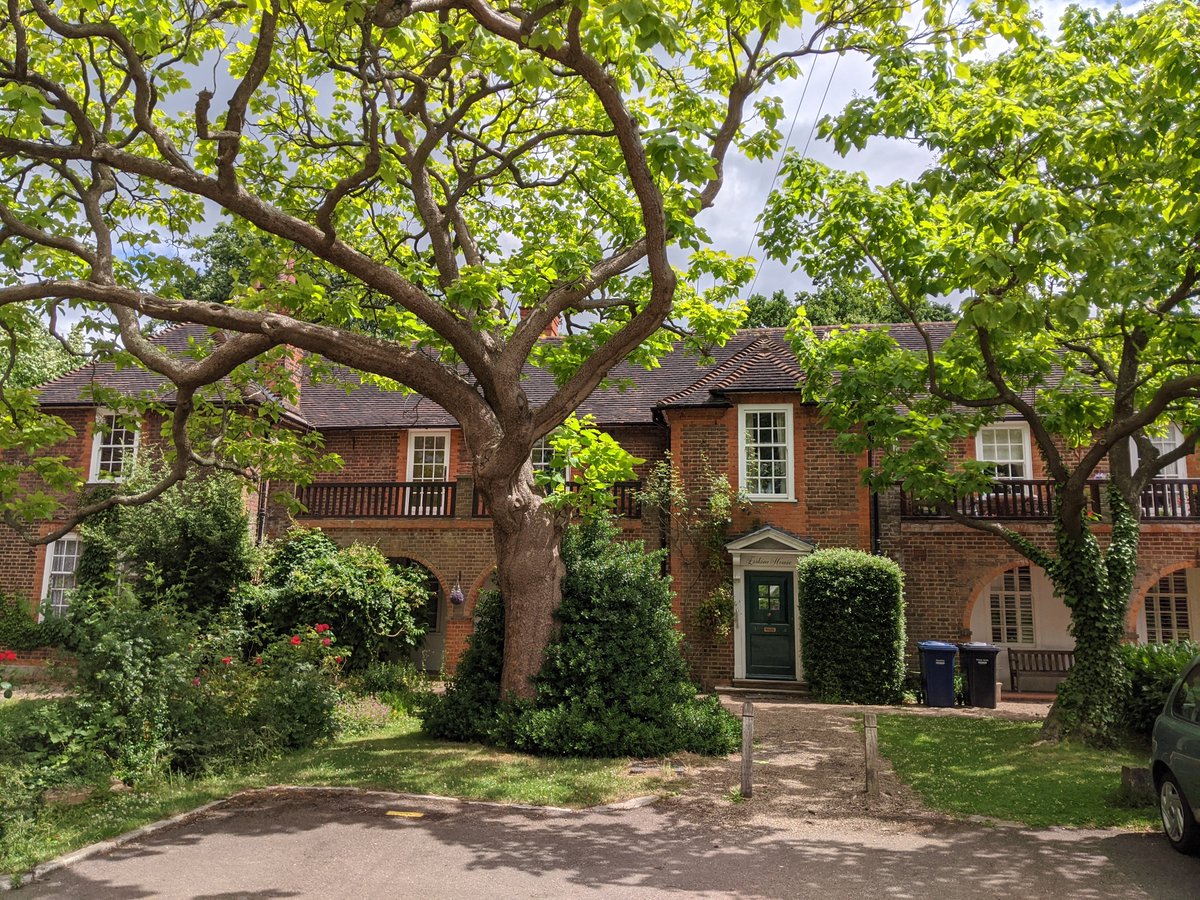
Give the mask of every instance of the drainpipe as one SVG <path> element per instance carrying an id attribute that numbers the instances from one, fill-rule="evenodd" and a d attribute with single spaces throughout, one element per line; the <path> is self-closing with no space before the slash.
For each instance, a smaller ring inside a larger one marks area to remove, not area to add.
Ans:
<path id="1" fill-rule="evenodd" d="M 869 512 L 871 552 L 875 555 L 882 555 L 880 520 L 880 507 L 879 494 L 875 487 L 870 486 L 870 507 Z M 868 467 L 873 473 L 875 464 L 874 459 L 874 445 L 868 444 Z"/>
<path id="2" fill-rule="evenodd" d="M 267 505 L 269 501 L 270 479 L 260 479 L 259 488 L 259 500 L 256 520 L 256 528 L 255 545 L 261 545 L 264 539 L 267 520 Z"/>

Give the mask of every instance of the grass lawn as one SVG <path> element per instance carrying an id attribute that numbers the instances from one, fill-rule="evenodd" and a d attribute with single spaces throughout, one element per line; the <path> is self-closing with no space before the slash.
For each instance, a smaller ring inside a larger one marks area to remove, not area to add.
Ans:
<path id="1" fill-rule="evenodd" d="M 1121 765 L 1147 765 L 1148 750 L 1132 747 L 1106 751 L 1093 750 L 1077 744 L 1037 745 L 1040 723 L 987 718 L 944 716 L 886 715 L 879 718 L 879 746 L 902 780 L 911 785 L 930 807 L 954 813 L 986 816 L 1038 826 L 1049 825 L 1148 828 L 1158 827 L 1155 807 L 1129 807 L 1119 797 Z"/>
<path id="2" fill-rule="evenodd" d="M 196 779 L 177 777 L 146 783 L 126 792 L 99 794 L 77 805 L 47 803 L 32 826 L 0 839 L 0 874 L 20 873 L 49 858 L 246 789 L 281 784 L 355 787 L 452 796 L 474 799 L 576 807 L 596 805 L 661 790 L 663 779 L 653 776 L 629 776 L 627 761 L 543 758 L 497 751 L 477 745 L 454 744 L 424 738 L 415 719 L 403 719 L 370 734 L 340 740 L 328 746 L 236 768 L 222 774 Z M 18 709 L 31 701 L 0 704 L 0 728 L 25 711 Z"/>

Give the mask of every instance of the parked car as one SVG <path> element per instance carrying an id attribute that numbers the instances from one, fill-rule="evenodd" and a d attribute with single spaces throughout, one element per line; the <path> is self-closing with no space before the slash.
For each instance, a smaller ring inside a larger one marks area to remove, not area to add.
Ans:
<path id="1" fill-rule="evenodd" d="M 1169 694 L 1163 712 L 1158 716 L 1153 729 L 1151 764 L 1165 835 L 1174 848 L 1185 853 L 1200 853 L 1200 655 L 1189 663 Z"/>

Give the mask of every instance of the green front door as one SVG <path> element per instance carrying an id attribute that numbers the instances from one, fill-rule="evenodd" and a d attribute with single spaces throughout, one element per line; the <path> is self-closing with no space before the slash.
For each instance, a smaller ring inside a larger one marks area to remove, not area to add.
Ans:
<path id="1" fill-rule="evenodd" d="M 793 576 L 791 572 L 745 572 L 747 640 L 746 678 L 795 680 Z"/>

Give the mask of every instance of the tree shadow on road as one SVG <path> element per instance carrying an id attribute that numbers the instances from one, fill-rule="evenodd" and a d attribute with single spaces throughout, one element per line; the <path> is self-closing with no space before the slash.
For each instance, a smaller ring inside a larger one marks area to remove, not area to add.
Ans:
<path id="1" fill-rule="evenodd" d="M 321 894 L 340 885 L 345 889 L 325 896 L 392 894 L 403 884 L 409 896 L 525 896 L 529 894 L 641 896 L 680 894 L 758 898 L 844 897 L 987 897 L 1034 890 L 1041 897 L 1194 899 L 1200 879 L 1200 861 L 1175 855 L 1158 835 L 982 827 L 951 823 L 927 823 L 895 834 L 859 822 L 827 821 L 792 829 L 726 826 L 694 821 L 669 808 L 581 813 L 520 809 L 454 801 L 425 802 L 402 796 L 328 791 L 264 792 L 243 796 L 214 812 L 109 855 L 54 874 L 28 895 L 133 898 L 150 896 L 225 897 L 280 897 Z M 310 872 L 298 883 L 297 864 L 322 847 L 325 882 Z M 389 811 L 421 811 L 423 818 L 389 817 Z M 189 872 L 194 883 L 178 883 Z"/>

